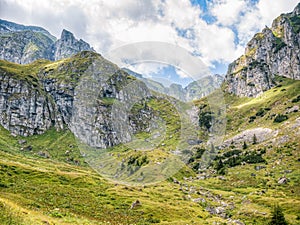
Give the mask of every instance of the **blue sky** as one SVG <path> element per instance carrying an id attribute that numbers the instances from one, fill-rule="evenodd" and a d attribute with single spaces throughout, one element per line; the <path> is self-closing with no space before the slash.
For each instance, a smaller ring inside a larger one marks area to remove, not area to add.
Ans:
<path id="1" fill-rule="evenodd" d="M 230 63 L 242 54 L 247 43 L 255 33 L 261 30 L 266 26 L 271 26 L 272 20 L 282 13 L 291 12 L 297 4 L 299 0 L 178 0 L 95 0 L 91 1 L 85 0 L 74 0 L 70 1 L 64 0 L 0 0 L 0 14 L 3 19 L 27 25 L 37 25 L 45 28 L 58 38 L 63 28 L 73 32 L 75 36 L 88 42 L 98 52 L 102 54 L 131 43 L 147 42 L 151 41 L 169 43 L 185 49 L 203 62 L 203 64 L 210 69 L 211 73 L 225 74 Z M 145 76 L 160 77 L 185 85 L 190 78 L 181 71 L 173 68 L 169 65 L 139 65 L 135 63 L 134 69 Z M 179 61 L 177 65 L 182 65 Z"/>

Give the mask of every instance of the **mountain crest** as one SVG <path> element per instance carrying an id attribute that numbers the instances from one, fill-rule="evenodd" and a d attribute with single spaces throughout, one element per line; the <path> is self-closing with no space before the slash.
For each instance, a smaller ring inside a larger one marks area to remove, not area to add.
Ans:
<path id="1" fill-rule="evenodd" d="M 256 34 L 248 43 L 244 54 L 239 58 L 229 65 L 226 78 L 227 91 L 235 94 L 239 96 L 255 97 L 258 96 L 275 85 L 274 79 L 275 75 L 282 76 L 298 80 L 300 79 L 300 61 L 299 57 L 300 51 L 300 19 L 299 15 L 300 7 L 299 3 L 292 13 L 282 14 L 273 21 L 271 28 L 266 27 L 261 32 Z"/>
<path id="2" fill-rule="evenodd" d="M 70 32 L 64 29 L 61 34 L 61 38 L 57 40 L 48 31 L 43 28 L 34 26 L 26 26 L 3 20 L 0 20 L 0 58 L 5 60 L 21 64 L 27 64 L 39 59 L 58 60 L 64 58 L 70 57 L 81 51 L 94 51 L 89 44 L 82 40 L 77 40 L 74 35 Z"/>
<path id="3" fill-rule="evenodd" d="M 70 31 L 63 29 L 62 31 L 60 40 L 62 41 L 66 41 L 71 39 L 72 40 L 76 39 L 75 38 L 73 34 L 73 33 L 70 32 Z"/>
<path id="4" fill-rule="evenodd" d="M 63 30 L 61 34 L 61 38 L 54 43 L 52 52 L 54 52 L 54 54 L 52 60 L 56 61 L 62 59 L 62 58 L 66 58 L 77 53 L 81 51 L 94 51 L 94 49 L 90 47 L 90 45 L 86 42 L 82 40 L 77 40 L 71 32 L 64 29 Z"/>

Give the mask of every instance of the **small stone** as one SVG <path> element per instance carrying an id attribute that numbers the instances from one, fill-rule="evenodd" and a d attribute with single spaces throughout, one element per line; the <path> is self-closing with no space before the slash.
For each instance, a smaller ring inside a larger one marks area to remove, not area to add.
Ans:
<path id="1" fill-rule="evenodd" d="M 30 146 L 27 146 L 23 149 L 26 151 L 31 151 L 32 150 L 32 146 L 28 145 Z"/>
<path id="2" fill-rule="evenodd" d="M 27 143 L 27 141 L 23 139 L 19 140 L 18 139 L 18 143 L 21 145 L 23 145 Z"/>
<path id="3" fill-rule="evenodd" d="M 288 179 L 284 177 L 278 179 L 278 184 L 286 184 L 288 181 Z"/>
<path id="4" fill-rule="evenodd" d="M 141 202 L 138 200 L 137 200 L 133 202 L 130 208 L 131 209 L 133 209 L 137 207 L 141 206 Z"/>
<path id="5" fill-rule="evenodd" d="M 50 157 L 49 153 L 41 151 L 40 150 L 37 154 L 42 157 L 45 158 L 50 158 Z"/>

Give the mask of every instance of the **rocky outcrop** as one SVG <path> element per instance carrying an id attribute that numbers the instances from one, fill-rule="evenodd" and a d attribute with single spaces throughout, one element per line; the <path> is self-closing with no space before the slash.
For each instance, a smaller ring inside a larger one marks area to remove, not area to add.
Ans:
<path id="1" fill-rule="evenodd" d="M 77 40 L 71 32 L 64 30 L 62 32 L 61 37 L 58 41 L 54 36 L 52 36 L 49 32 L 42 28 L 33 26 L 26 26 L 17 24 L 3 20 L 0 20 L 0 58 L 8 61 L 17 63 L 22 64 L 27 64 L 39 59 L 57 60 L 60 59 L 70 57 L 81 51 L 87 50 L 90 51 L 95 51 L 88 44 L 82 40 Z"/>
<path id="2" fill-rule="evenodd" d="M 17 63 L 22 64 L 27 64 L 32 62 L 38 59 L 50 59 L 52 54 L 50 49 L 54 41 L 47 36 L 41 33 L 32 31 L 16 31 L 18 32 L 0 33 L 0 58 L 8 61 Z"/>
<path id="3" fill-rule="evenodd" d="M 233 93 L 239 96 L 243 96 L 254 97 L 258 96 L 263 92 L 269 89 L 275 85 L 274 77 L 277 75 L 299 80 L 300 76 L 300 17 L 299 15 L 300 7 L 299 3 L 292 13 L 283 14 L 274 20 L 271 28 L 266 27 L 262 32 L 255 35 L 247 45 L 244 55 L 229 65 L 228 71 L 226 77 L 226 89 L 229 93 Z"/>
<path id="4" fill-rule="evenodd" d="M 72 33 L 64 29 L 61 34 L 61 38 L 55 42 L 52 48 L 52 52 L 54 53 L 51 59 L 55 61 L 58 60 L 69 57 L 79 52 L 84 51 L 94 51 L 90 46 L 89 44 L 85 42 L 81 39 L 77 40 Z"/>
<path id="5" fill-rule="evenodd" d="M 133 88 L 127 88 L 125 87 L 137 81 L 115 65 L 106 60 L 96 53 L 84 51 L 67 60 L 53 63 L 48 61 L 41 60 L 29 65 L 23 66 L 4 61 L 0 61 L 0 124 L 14 135 L 27 136 L 35 134 L 40 134 L 53 127 L 59 130 L 66 128 L 71 129 L 76 136 L 90 146 L 104 148 L 115 145 L 119 143 L 129 141 L 131 137 L 130 134 L 144 129 L 147 120 L 151 120 L 153 113 L 146 107 L 134 114 L 130 114 L 130 109 L 132 105 L 114 109 L 113 101 L 118 101 L 117 107 L 130 99 L 135 99 L 131 96 L 142 96 L 146 98 L 151 95 L 143 83 L 134 84 Z M 128 126 L 123 116 L 124 109 L 128 120 Z"/>

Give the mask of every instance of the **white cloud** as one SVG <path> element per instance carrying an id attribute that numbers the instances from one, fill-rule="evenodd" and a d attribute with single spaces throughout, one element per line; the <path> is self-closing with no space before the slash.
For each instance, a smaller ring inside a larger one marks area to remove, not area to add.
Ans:
<path id="1" fill-rule="evenodd" d="M 212 15 L 216 17 L 219 24 L 227 26 L 230 26 L 234 24 L 239 21 L 241 12 L 245 11 L 246 8 L 247 10 L 247 5 L 245 1 L 239 0 L 213 0 L 213 1 L 209 3 L 209 5 Z"/>
<path id="2" fill-rule="evenodd" d="M 146 77 L 152 77 L 153 74 L 156 74 L 163 70 L 168 65 L 159 63 L 154 63 L 146 62 L 148 63 L 143 62 L 143 63 L 127 65 L 129 66 L 127 68 L 137 73 L 139 73 Z"/>
<path id="3" fill-rule="evenodd" d="M 241 15 L 240 21 L 236 25 L 238 32 L 238 37 L 240 41 L 240 44 L 244 46 L 255 33 L 262 30 L 266 26 L 271 27 L 273 20 L 281 14 L 284 13 L 291 12 L 297 4 L 299 0 L 278 0 L 274 1 L 268 0 L 260 0 L 254 7 L 250 7 L 248 2 L 248 11 L 247 9 L 242 17 Z"/>
<path id="4" fill-rule="evenodd" d="M 190 76 L 184 71 L 180 69 L 176 68 L 175 70 L 177 75 L 179 75 L 180 78 L 190 78 Z"/>
<path id="5" fill-rule="evenodd" d="M 145 41 L 156 41 L 165 42 L 181 46 L 201 58 L 207 65 L 212 66 L 214 62 L 229 63 L 243 53 L 243 49 L 248 40 L 266 25 L 270 26 L 273 19 L 282 13 L 292 11 L 299 0 L 261 0 L 255 5 L 249 0 L 212 0 L 208 5 L 208 12 L 203 12 L 199 6 L 192 5 L 189 0 L 176 1 L 172 0 L 145 0 L 141 1 L 131 0 L 92 0 L 88 1 L 76 0 L 0 0 L 0 14 L 2 18 L 19 23 L 42 26 L 59 38 L 62 28 L 68 29 L 74 33 L 76 37 L 84 39 L 92 45 L 98 52 L 102 53 L 129 43 Z M 204 14 L 214 16 L 216 21 L 209 24 L 201 18 Z"/>

